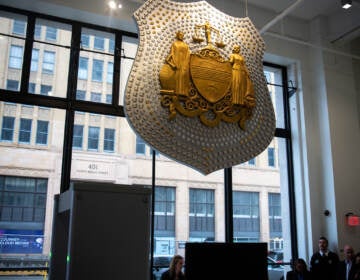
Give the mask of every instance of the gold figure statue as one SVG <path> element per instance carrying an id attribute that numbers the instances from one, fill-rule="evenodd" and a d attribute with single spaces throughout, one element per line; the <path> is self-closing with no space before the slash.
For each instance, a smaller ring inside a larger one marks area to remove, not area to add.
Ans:
<path id="1" fill-rule="evenodd" d="M 232 79 L 231 88 L 233 103 L 235 104 L 242 105 L 248 108 L 251 108 L 255 106 L 255 99 L 254 88 L 250 76 L 246 67 L 244 58 L 240 53 L 240 46 L 234 44 L 233 52 L 230 56 L 229 60 L 232 66 Z"/>
<path id="2" fill-rule="evenodd" d="M 171 88 L 167 88 L 166 90 L 182 95 L 188 95 L 189 90 L 190 76 L 189 72 L 190 50 L 188 45 L 184 41 L 184 33 L 179 30 L 176 34 L 176 41 L 172 44 L 170 52 L 165 61 L 171 68 L 174 73 L 168 73 L 167 77 L 163 77 L 167 74 L 163 73 L 161 78 L 164 84 L 166 84 L 166 79 L 170 79 L 169 83 Z M 166 72 L 171 72 L 170 70 Z M 174 74 L 172 78 L 172 74 Z"/>
<path id="3" fill-rule="evenodd" d="M 221 37 L 220 32 L 219 30 L 211 26 L 209 22 L 207 21 L 202 25 L 195 25 L 195 36 L 193 36 L 193 41 L 197 43 L 201 43 L 203 40 L 200 35 L 199 32 L 200 29 L 204 29 L 205 37 L 207 45 L 207 47 L 213 48 L 213 43 L 211 40 L 211 33 L 214 32 L 217 36 L 217 41 L 215 43 L 218 47 L 222 48 L 226 46 L 225 45 L 222 41 Z M 219 38 L 220 40 L 219 42 L 218 40 Z"/>

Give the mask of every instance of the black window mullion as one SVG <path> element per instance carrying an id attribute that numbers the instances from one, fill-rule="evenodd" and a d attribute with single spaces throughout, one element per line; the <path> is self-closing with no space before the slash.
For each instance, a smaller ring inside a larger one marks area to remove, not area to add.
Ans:
<path id="1" fill-rule="evenodd" d="M 120 79 L 121 61 L 122 37 L 122 33 L 116 31 L 115 36 L 115 43 L 114 58 L 113 81 L 112 86 L 113 84 L 112 93 L 112 105 L 115 106 L 119 106 L 119 101 L 120 83 Z"/>
<path id="2" fill-rule="evenodd" d="M 289 101 L 290 95 L 289 90 L 287 84 L 287 72 L 285 67 L 282 68 L 282 80 L 284 85 L 283 90 L 284 117 L 285 123 L 285 129 L 290 133 L 286 140 L 287 164 L 289 192 L 290 231 L 291 240 L 292 260 L 298 258 L 298 245 L 296 217 L 296 202 L 294 180 L 293 155 L 292 147 L 291 134 L 290 109 Z"/>
<path id="3" fill-rule="evenodd" d="M 27 28 L 25 44 L 23 62 L 22 70 L 21 83 L 20 92 L 23 93 L 28 93 L 28 87 L 30 75 L 31 59 L 33 44 L 35 25 L 35 16 L 31 15 L 28 16 Z"/>
<path id="4" fill-rule="evenodd" d="M 232 183 L 232 168 L 225 168 L 224 171 L 224 184 L 225 192 L 224 190 L 225 196 L 225 224 L 226 242 L 232 243 L 233 241 L 233 204 Z"/>
<path id="5" fill-rule="evenodd" d="M 69 189 L 71 176 L 71 168 L 73 136 L 75 113 L 73 105 L 76 101 L 77 75 L 79 63 L 80 44 L 81 38 L 81 28 L 80 24 L 72 24 L 72 34 L 70 55 L 69 70 L 68 82 L 67 95 L 66 101 L 68 106 L 67 107 L 65 120 L 64 137 L 62 165 L 60 192 L 61 193 Z"/>

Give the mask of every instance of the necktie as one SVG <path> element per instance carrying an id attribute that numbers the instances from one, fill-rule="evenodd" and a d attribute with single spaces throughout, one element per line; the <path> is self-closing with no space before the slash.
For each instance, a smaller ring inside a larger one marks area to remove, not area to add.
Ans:
<path id="1" fill-rule="evenodd" d="M 346 280 L 350 279 L 349 278 L 349 272 L 351 268 L 351 261 L 346 261 Z"/>

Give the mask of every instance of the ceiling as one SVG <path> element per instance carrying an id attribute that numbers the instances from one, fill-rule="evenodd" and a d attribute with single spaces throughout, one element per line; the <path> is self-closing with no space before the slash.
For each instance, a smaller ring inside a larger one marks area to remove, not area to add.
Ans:
<path id="1" fill-rule="evenodd" d="M 334 42 L 340 40 L 348 42 L 360 37 L 360 0 L 352 0 L 353 6 L 347 10 L 342 9 L 341 4 L 341 0 L 220 0 L 207 0 L 208 3 L 220 9 L 232 1 L 232 7 L 235 2 L 238 3 L 236 11 L 230 10 L 230 12 L 237 13 L 237 17 L 240 10 L 244 10 L 245 6 L 248 8 L 250 19 L 252 10 L 260 9 L 265 12 L 271 13 L 276 16 L 286 12 L 286 17 L 291 17 L 308 22 L 320 16 L 326 18 L 327 25 L 331 30 L 331 34 L 330 42 Z M 99 17 L 107 17 L 111 16 L 113 20 L 118 20 L 127 21 L 133 23 L 132 14 L 146 1 L 140 0 L 115 0 L 122 4 L 123 8 L 115 12 L 110 10 L 107 5 L 108 0 L 34 0 L 30 1 L 26 0 L 0 0 L 5 4 L 12 6 L 28 8 L 41 12 L 45 12 L 44 7 L 48 6 L 50 15 L 54 13 L 54 5 L 60 9 L 66 7 L 72 11 L 80 11 L 93 14 Z M 195 2 L 187 0 L 171 0 L 177 2 Z M 65 11 L 65 17 L 70 11 Z"/>

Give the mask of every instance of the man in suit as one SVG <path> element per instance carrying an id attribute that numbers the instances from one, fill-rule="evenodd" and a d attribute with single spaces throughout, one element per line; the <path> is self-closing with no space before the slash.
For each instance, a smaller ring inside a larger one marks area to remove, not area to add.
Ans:
<path id="1" fill-rule="evenodd" d="M 345 245 L 344 248 L 344 254 L 345 258 L 344 260 L 339 262 L 337 270 L 337 275 L 336 280 L 353 280 L 355 275 L 356 270 L 355 267 L 355 256 L 353 248 L 349 245 Z"/>
<path id="2" fill-rule="evenodd" d="M 333 252 L 328 249 L 328 240 L 324 237 L 320 237 L 318 242 L 319 250 L 312 255 L 310 263 L 310 270 L 314 279 L 319 280 L 336 280 L 336 276 L 337 268 L 339 262 L 339 258 L 337 254 Z"/>

